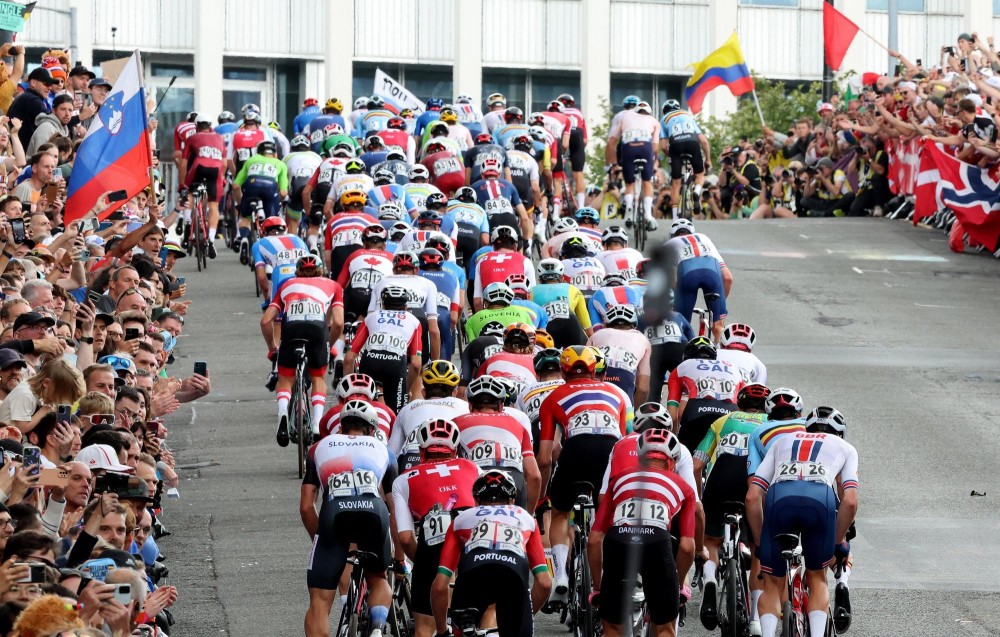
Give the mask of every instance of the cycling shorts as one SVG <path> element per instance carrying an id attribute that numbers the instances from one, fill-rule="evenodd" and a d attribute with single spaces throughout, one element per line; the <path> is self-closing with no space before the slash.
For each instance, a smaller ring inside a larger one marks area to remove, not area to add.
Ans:
<path id="1" fill-rule="evenodd" d="M 460 562 L 455 582 L 451 605 L 451 609 L 477 609 L 480 616 L 490 605 L 495 605 L 498 634 L 504 637 L 533 637 L 532 607 L 529 592 L 529 581 L 527 560 L 507 552 L 478 549 L 464 554 Z"/>
<path id="2" fill-rule="evenodd" d="M 834 559 L 837 507 L 836 496 L 832 488 L 825 483 L 795 480 L 772 484 L 768 490 L 765 502 L 762 536 L 758 552 L 762 571 L 777 577 L 785 577 L 786 566 L 779 544 L 773 540 L 775 535 L 790 533 L 801 533 L 802 539 L 803 556 L 807 570 L 818 570 L 831 565 Z"/>
<path id="3" fill-rule="evenodd" d="M 464 172 L 454 172 L 445 174 L 435 178 L 432 183 L 435 186 L 450 198 L 457 189 L 465 185 L 465 177 Z"/>
<path id="4" fill-rule="evenodd" d="M 672 623 L 679 613 L 679 586 L 670 533 L 657 529 L 652 535 L 631 533 L 627 527 L 612 527 L 603 540 L 602 578 L 600 616 L 610 623 L 618 625 L 623 624 L 623 613 L 630 611 L 621 603 L 626 595 L 629 599 L 635 589 L 637 574 L 641 576 L 651 623 L 661 625 Z M 638 571 L 626 567 L 637 562 L 639 566 Z"/>
<path id="5" fill-rule="evenodd" d="M 637 378 L 637 372 L 609 366 L 605 370 L 604 380 L 617 386 L 629 397 L 634 397 Z"/>
<path id="6" fill-rule="evenodd" d="M 650 364 L 651 370 L 648 400 L 654 402 L 661 402 L 662 388 L 669 373 L 678 366 L 683 359 L 683 350 L 686 343 L 656 343 L 651 345 L 651 351 Z"/>
<path id="7" fill-rule="evenodd" d="M 289 191 L 289 201 L 287 206 L 287 210 L 295 212 L 300 215 L 303 211 L 302 196 L 305 187 L 308 183 L 309 178 L 296 178 L 291 181 Z"/>
<path id="8" fill-rule="evenodd" d="M 354 244 L 349 245 L 341 245 L 333 248 L 327 247 L 330 252 L 330 264 L 329 273 L 331 278 L 336 279 L 339 275 L 345 264 L 351 255 L 358 250 L 362 249 L 363 245 Z"/>
<path id="9" fill-rule="evenodd" d="M 565 170 L 563 158 L 564 150 L 562 143 L 562 139 L 561 137 L 556 140 L 557 152 L 555 161 L 552 167 L 553 179 L 565 178 Z"/>
<path id="10" fill-rule="evenodd" d="M 385 503 L 375 495 L 324 500 L 320 513 L 319 530 L 314 539 L 308 563 L 307 587 L 328 590 L 335 590 L 345 567 L 350 544 L 355 543 L 359 550 L 375 554 L 375 559 L 362 560 L 362 566 L 369 572 L 378 573 L 383 572 L 390 566 L 392 553 L 389 530 L 389 515 Z"/>
<path id="11" fill-rule="evenodd" d="M 408 396 L 407 385 L 407 374 L 409 366 L 407 358 L 392 353 L 375 351 L 362 351 L 360 358 L 357 371 L 371 376 L 373 380 L 382 385 L 385 404 L 396 413 L 406 404 Z"/>
<path id="12" fill-rule="evenodd" d="M 253 209 L 250 204 L 253 199 L 258 199 L 262 201 L 264 211 L 267 217 L 276 216 L 280 213 L 280 200 L 278 191 L 276 185 L 261 184 L 257 185 L 246 183 L 243 187 L 243 193 L 239 208 L 241 217 L 250 218 Z"/>
<path id="13" fill-rule="evenodd" d="M 689 258 L 681 261 L 677 268 L 677 287 L 675 295 L 675 310 L 689 320 L 697 301 L 698 291 L 701 290 L 705 293 L 715 293 L 719 295 L 719 299 L 708 305 L 715 321 L 723 320 L 727 314 L 726 300 L 721 271 L 719 263 L 715 258 L 707 256 Z"/>
<path id="14" fill-rule="evenodd" d="M 352 314 L 359 319 L 363 317 L 367 314 L 370 303 L 372 291 L 369 289 L 363 289 L 348 287 L 344 293 L 344 308 L 345 316 Z"/>
<path id="15" fill-rule="evenodd" d="M 642 158 L 646 160 L 641 177 L 642 181 L 651 181 L 654 173 L 654 152 L 652 142 L 635 142 L 628 144 L 623 144 L 621 148 L 621 166 L 623 171 L 624 183 L 629 184 L 633 183 L 636 179 L 634 160 Z"/>
<path id="16" fill-rule="evenodd" d="M 687 402 L 682 415 L 678 435 L 679 440 L 693 453 L 701 442 L 713 422 L 724 415 L 737 410 L 737 404 L 713 399 L 692 399 Z"/>
<path id="17" fill-rule="evenodd" d="M 286 321 L 282 323 L 281 341 L 277 354 L 278 376 L 288 378 L 293 377 L 295 372 L 297 341 L 302 340 L 307 341 L 306 350 L 307 366 L 313 376 L 325 374 L 328 365 L 330 349 L 329 344 L 329 332 L 325 322 L 309 321 Z"/>
<path id="18" fill-rule="evenodd" d="M 310 200 L 312 205 L 324 206 L 328 195 L 332 187 L 332 182 L 319 182 L 313 189 L 310 196 Z"/>
<path id="19" fill-rule="evenodd" d="M 298 222 L 302 219 L 303 212 L 294 210 L 290 207 L 286 207 L 285 214 L 286 220 Z"/>
<path id="20" fill-rule="evenodd" d="M 706 521 L 705 532 L 709 537 L 722 538 L 725 519 L 724 502 L 745 502 L 748 487 L 747 476 L 747 457 L 726 454 L 718 456 L 706 481 L 702 498 Z"/>
<path id="21" fill-rule="evenodd" d="M 451 307 L 438 307 L 437 323 L 439 328 L 440 340 L 440 358 L 444 360 L 451 360 L 454 347 L 451 320 Z"/>
<path id="22" fill-rule="evenodd" d="M 474 253 L 482 247 L 480 228 L 472 226 L 471 224 L 457 223 L 456 259 L 461 254 L 465 264 L 469 263 Z"/>
<path id="23" fill-rule="evenodd" d="M 570 131 L 569 150 L 571 168 L 573 172 L 581 172 L 584 170 L 586 161 L 586 148 L 583 135 L 583 131 L 580 127 Z"/>
<path id="24" fill-rule="evenodd" d="M 671 178 L 676 180 L 682 178 L 683 159 L 683 155 L 689 155 L 693 173 L 698 174 L 705 172 L 704 158 L 702 157 L 700 144 L 695 140 L 688 140 L 686 141 L 672 141 L 669 145 L 669 153 L 671 174 Z"/>
<path id="25" fill-rule="evenodd" d="M 550 319 L 546 331 L 548 331 L 553 338 L 556 348 L 561 349 L 575 345 L 584 345 L 587 341 L 587 337 L 578 320 L 575 315 L 568 318 L 556 319 Z"/>
<path id="26" fill-rule="evenodd" d="M 422 538 L 418 538 L 411 577 L 410 610 L 415 613 L 429 616 L 433 614 L 431 603 L 431 587 L 436 576 L 441 553 L 443 548 L 443 543 L 432 546 L 428 546 Z"/>
<path id="27" fill-rule="evenodd" d="M 192 176 L 190 183 L 193 185 L 201 182 L 205 184 L 209 202 L 220 203 L 222 194 L 220 169 L 216 167 L 211 167 L 198 165 L 194 167 Z"/>
<path id="28" fill-rule="evenodd" d="M 567 512 L 572 510 L 579 492 L 576 483 L 586 482 L 593 486 L 592 492 L 596 501 L 610 457 L 612 448 L 617 441 L 615 437 L 596 434 L 580 434 L 564 441 L 551 481 L 549 493 L 553 508 L 559 511 Z"/>

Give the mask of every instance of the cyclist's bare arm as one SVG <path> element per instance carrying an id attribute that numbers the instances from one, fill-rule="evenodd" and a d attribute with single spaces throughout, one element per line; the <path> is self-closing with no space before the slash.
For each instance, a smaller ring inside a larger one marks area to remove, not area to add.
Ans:
<path id="1" fill-rule="evenodd" d="M 704 164 L 707 171 L 712 168 L 710 145 L 707 137 L 703 134 L 700 133 L 698 137 L 704 159 Z"/>
<path id="2" fill-rule="evenodd" d="M 260 321 L 261 333 L 270 353 L 278 348 L 274 340 L 274 335 L 273 324 L 278 315 L 278 310 L 272 306 L 268 306 Z"/>
<path id="3" fill-rule="evenodd" d="M 302 484 L 300 491 L 300 515 L 303 525 L 312 540 L 318 531 L 319 521 L 318 513 L 315 507 L 317 488 L 313 485 Z"/>
<path id="4" fill-rule="evenodd" d="M 307 184 L 303 189 L 302 196 L 302 209 L 308 213 L 311 208 L 311 194 L 314 189 L 311 185 Z"/>
<path id="5" fill-rule="evenodd" d="M 516 208 L 517 213 L 520 219 L 520 223 L 523 237 L 529 238 L 533 236 L 534 228 L 534 224 L 530 214 L 529 216 L 523 204 L 518 204 Z"/>
<path id="6" fill-rule="evenodd" d="M 262 294 L 264 298 L 270 298 L 270 282 L 266 275 L 266 266 L 262 265 L 258 265 L 255 269 L 255 275 Z"/>
<path id="7" fill-rule="evenodd" d="M 614 164 L 616 157 L 616 151 L 619 140 L 618 136 L 613 136 L 608 139 L 605 151 L 605 164 Z"/>
<path id="8" fill-rule="evenodd" d="M 728 298 L 733 284 L 733 277 L 731 271 L 727 266 L 723 265 L 721 268 L 721 271 L 723 282 L 725 296 Z"/>
<path id="9" fill-rule="evenodd" d="M 347 349 L 344 356 L 344 374 L 348 375 L 355 372 L 356 355 L 352 349 Z"/>
<path id="10" fill-rule="evenodd" d="M 422 396 L 422 381 L 420 372 L 421 370 L 421 356 L 410 356 L 408 375 L 410 381 L 409 392 L 410 400 L 419 400 Z M 346 373 L 346 362 L 345 360 L 345 375 Z"/>
<path id="11" fill-rule="evenodd" d="M 331 306 L 327 314 L 327 323 L 329 330 L 329 338 L 331 342 L 337 341 L 340 337 L 343 331 L 344 325 L 344 311 L 342 306 Z"/>
<path id="12" fill-rule="evenodd" d="M 667 138 L 663 138 L 659 140 L 659 147 L 660 151 L 666 155 L 670 154 L 669 153 L 669 142 Z"/>

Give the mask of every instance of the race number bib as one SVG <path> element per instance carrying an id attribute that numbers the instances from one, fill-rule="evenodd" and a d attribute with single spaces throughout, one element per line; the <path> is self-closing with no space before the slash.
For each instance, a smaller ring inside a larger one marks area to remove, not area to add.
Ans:
<path id="1" fill-rule="evenodd" d="M 687 259 L 699 256 L 709 256 L 709 249 L 697 235 L 689 235 L 689 238 L 684 240 L 681 255 L 681 259 Z M 695 245 L 690 244 L 692 240 Z"/>
<path id="2" fill-rule="evenodd" d="M 736 381 L 729 379 L 721 379 L 706 376 L 698 378 L 695 383 L 697 394 L 696 398 L 711 398 L 722 401 L 731 399 L 736 388 Z"/>
<path id="3" fill-rule="evenodd" d="M 465 546 L 466 553 L 476 549 L 484 549 L 490 551 L 506 551 L 514 553 L 519 556 L 525 556 L 522 533 L 519 527 L 508 525 L 492 520 L 483 520 L 472 529 L 469 540 Z"/>
<path id="4" fill-rule="evenodd" d="M 308 251 L 304 249 L 295 249 L 291 250 L 281 250 L 274 254 L 274 266 L 280 266 L 290 264 L 294 265 L 301 257 L 307 255 Z"/>
<path id="5" fill-rule="evenodd" d="M 671 342 L 679 343 L 682 338 L 682 333 L 680 328 L 675 322 L 648 326 L 645 331 L 648 338 L 652 344 L 657 344 Z"/>
<path id="6" fill-rule="evenodd" d="M 620 436 L 620 425 L 617 418 L 607 412 L 594 410 L 588 410 L 576 414 L 569 418 L 567 436 L 571 437 L 583 434 L 607 435 Z"/>
<path id="7" fill-rule="evenodd" d="M 318 178 L 318 183 L 329 183 L 332 181 L 334 173 L 334 168 L 328 168 L 321 171 Z"/>
<path id="8" fill-rule="evenodd" d="M 378 494 L 378 481 L 374 472 L 368 470 L 359 469 L 331 475 L 328 481 L 328 495 L 330 499 Z"/>
<path id="9" fill-rule="evenodd" d="M 491 199 L 485 202 L 485 209 L 488 215 L 511 213 L 514 211 L 510 201 L 501 197 L 502 198 Z"/>
<path id="10" fill-rule="evenodd" d="M 428 513 L 423 520 L 421 524 L 422 533 L 425 544 L 429 546 L 435 546 L 443 543 L 447 532 L 451 524 L 451 516 L 449 512 L 442 511 Z"/>
<path id="11" fill-rule="evenodd" d="M 461 165 L 457 158 L 453 157 L 449 157 L 436 160 L 433 164 L 434 173 L 438 176 L 445 174 L 456 172 L 460 172 L 462 169 Z"/>
<path id="12" fill-rule="evenodd" d="M 308 178 L 313 174 L 314 170 L 308 166 L 301 166 L 291 171 L 290 177 L 295 178 Z"/>
<path id="13" fill-rule="evenodd" d="M 222 160 L 222 152 L 218 148 L 206 146 L 201 146 L 198 151 L 198 156 L 201 158 L 205 158 L 220 161 Z"/>
<path id="14" fill-rule="evenodd" d="M 442 308 L 446 308 L 450 309 L 451 305 L 451 299 L 445 294 L 441 292 L 438 292 L 436 301 L 437 307 Z"/>
<path id="15" fill-rule="evenodd" d="M 568 319 L 570 315 L 569 304 L 565 301 L 553 301 L 547 304 L 543 308 L 550 320 L 561 319 Z"/>
<path id="16" fill-rule="evenodd" d="M 276 166 L 269 163 L 264 163 L 262 162 L 251 165 L 248 171 L 248 176 L 265 177 L 274 179 L 278 179 L 278 170 Z"/>
<path id="17" fill-rule="evenodd" d="M 615 509 L 613 521 L 613 526 L 635 526 L 652 527 L 667 530 L 669 522 L 669 512 L 665 504 L 657 501 L 641 498 L 631 498 L 618 504 Z"/>
<path id="18" fill-rule="evenodd" d="M 744 457 L 748 455 L 748 445 L 749 435 L 747 434 L 733 431 L 720 438 L 718 445 L 718 455 L 731 455 Z"/>
<path id="19" fill-rule="evenodd" d="M 827 469 L 823 464 L 816 462 L 785 462 L 779 464 L 776 478 L 774 479 L 774 483 L 795 480 L 824 483 L 828 483 L 827 478 L 828 473 Z"/>
<path id="20" fill-rule="evenodd" d="M 570 278 L 569 283 L 581 291 L 586 290 L 590 291 L 599 289 L 602 284 L 602 277 L 594 273 L 586 272 L 582 272 L 572 275 Z"/>
<path id="21" fill-rule="evenodd" d="M 629 129 L 622 134 L 622 143 L 650 142 L 652 139 L 652 135 L 650 131 L 642 129 Z"/>
<path id="22" fill-rule="evenodd" d="M 607 366 L 633 373 L 637 370 L 640 360 L 633 352 L 619 347 L 609 347 L 604 349 L 606 358 Z"/>
<path id="23" fill-rule="evenodd" d="M 352 273 L 350 278 L 349 287 L 357 289 L 359 288 L 370 289 L 382 279 L 384 275 L 381 271 L 373 269 L 359 269 Z"/>
<path id="24" fill-rule="evenodd" d="M 407 348 L 407 342 L 402 338 L 394 334 L 382 333 L 370 333 L 368 339 L 364 346 L 366 350 L 376 350 L 381 352 L 385 352 L 400 356 L 404 356 Z"/>
<path id="25" fill-rule="evenodd" d="M 361 238 L 361 230 L 354 228 L 349 228 L 345 229 L 342 229 L 332 236 L 331 243 L 333 247 L 360 245 L 362 243 Z"/>
<path id="26" fill-rule="evenodd" d="M 469 451 L 469 459 L 480 467 L 491 467 L 495 466 L 516 468 L 520 470 L 522 466 L 522 456 L 519 448 L 494 441 L 482 441 L 472 447 Z"/>
<path id="27" fill-rule="evenodd" d="M 313 143 L 321 143 L 324 139 L 324 132 L 321 128 L 314 131 L 311 131 L 310 136 L 310 141 Z"/>
<path id="28" fill-rule="evenodd" d="M 248 160 L 253 154 L 253 150 L 249 148 L 237 148 L 236 151 L 236 155 L 239 161 L 244 162 Z"/>
<path id="29" fill-rule="evenodd" d="M 322 304 L 312 299 L 304 299 L 290 302 L 286 307 L 285 318 L 289 321 L 306 321 L 321 322 L 325 320 L 325 312 Z"/>

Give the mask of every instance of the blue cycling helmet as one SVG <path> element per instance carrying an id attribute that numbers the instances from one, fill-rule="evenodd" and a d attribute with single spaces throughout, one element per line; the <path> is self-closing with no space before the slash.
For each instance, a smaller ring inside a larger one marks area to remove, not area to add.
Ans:
<path id="1" fill-rule="evenodd" d="M 600 222 L 600 215 L 598 211 L 591 207 L 582 207 L 575 212 L 575 217 L 578 223 L 587 222 L 596 224 Z"/>
<path id="2" fill-rule="evenodd" d="M 625 97 L 622 104 L 624 108 L 629 109 L 636 107 L 640 103 L 640 98 L 634 95 L 630 95 Z"/>
<path id="3" fill-rule="evenodd" d="M 427 109 L 436 108 L 440 109 L 443 105 L 443 100 L 440 98 L 429 98 L 426 102 Z"/>

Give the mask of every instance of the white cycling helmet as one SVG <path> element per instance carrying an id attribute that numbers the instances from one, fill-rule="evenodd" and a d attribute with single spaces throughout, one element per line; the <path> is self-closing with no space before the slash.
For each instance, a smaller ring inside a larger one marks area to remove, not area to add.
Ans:
<path id="1" fill-rule="evenodd" d="M 539 281 L 543 281 L 547 279 L 554 279 L 562 282 L 564 276 L 565 268 L 561 261 L 557 259 L 549 258 L 539 262 L 536 268 L 537 277 Z"/>
<path id="2" fill-rule="evenodd" d="M 467 387 L 467 397 L 470 402 L 475 400 L 484 401 L 504 401 L 507 391 L 506 387 L 494 377 L 489 375 L 483 375 L 472 380 Z"/>
<path id="3" fill-rule="evenodd" d="M 378 413 L 372 404 L 362 400 L 348 400 L 344 405 L 340 413 L 341 430 L 345 429 L 345 421 L 348 419 L 356 419 L 361 421 L 369 430 L 369 436 L 378 428 Z"/>
<path id="4" fill-rule="evenodd" d="M 680 449 L 681 444 L 677 437 L 669 430 L 658 428 L 648 428 L 639 435 L 636 444 L 636 450 L 639 458 L 659 456 L 664 459 L 671 458 L 676 463 L 681 454 Z"/>
<path id="5" fill-rule="evenodd" d="M 607 228 L 603 233 L 601 238 L 602 244 L 606 244 L 610 241 L 619 241 L 628 246 L 628 233 L 625 228 L 615 225 Z"/>
<path id="6" fill-rule="evenodd" d="M 636 106 L 635 111 L 638 113 L 643 113 L 648 115 L 652 115 L 652 108 L 648 102 L 642 101 Z"/>
<path id="7" fill-rule="evenodd" d="M 764 405 L 766 413 L 770 415 L 776 409 L 789 408 L 794 411 L 796 415 L 800 414 L 803 408 L 803 401 L 801 397 L 795 390 L 788 388 L 778 388 L 771 391 L 765 401 Z"/>
<path id="8" fill-rule="evenodd" d="M 843 414 L 834 408 L 826 406 L 819 406 L 810 412 L 806 418 L 806 428 L 811 431 L 816 426 L 826 426 L 842 437 L 846 431 L 846 420 Z"/>
<path id="9" fill-rule="evenodd" d="M 511 288 L 503 282 L 495 282 L 488 285 L 483 292 L 483 299 L 485 304 L 501 304 L 508 307 L 512 302 L 515 296 Z"/>
<path id="10" fill-rule="evenodd" d="M 452 421 L 441 417 L 424 421 L 419 427 L 417 433 L 419 448 L 424 451 L 453 452 L 458 448 L 460 433 L 458 426 Z"/>
<path id="11" fill-rule="evenodd" d="M 741 323 L 731 323 L 724 328 L 720 342 L 722 346 L 727 348 L 733 346 L 743 346 L 747 352 L 751 352 L 756 340 L 756 336 L 754 331 L 749 325 Z"/>
<path id="12" fill-rule="evenodd" d="M 686 231 L 692 234 L 696 231 L 694 225 L 689 219 L 680 218 L 673 221 L 670 226 L 670 235 L 675 236 L 682 231 Z"/>
<path id="13" fill-rule="evenodd" d="M 412 180 L 418 178 L 429 179 L 430 175 L 428 169 L 424 165 L 420 164 L 416 164 L 410 168 L 408 172 L 408 178 Z"/>
<path id="14" fill-rule="evenodd" d="M 373 378 L 365 374 L 358 373 L 354 373 L 343 377 L 337 384 L 336 389 L 337 397 L 341 403 L 345 402 L 350 396 L 362 395 L 370 400 L 374 400 L 377 390 L 375 382 Z"/>
<path id="15" fill-rule="evenodd" d="M 672 430 L 673 425 L 673 421 L 666 407 L 660 403 L 652 402 L 642 403 L 635 411 L 635 419 L 633 430 L 636 433 L 640 433 L 646 429 L 653 428 Z"/>
<path id="16" fill-rule="evenodd" d="M 490 237 L 491 244 L 495 243 L 503 237 L 516 243 L 518 238 L 518 235 L 514 228 L 504 225 L 493 228 Z"/>
<path id="17" fill-rule="evenodd" d="M 619 322 L 624 322 L 634 327 L 638 322 L 638 314 L 634 305 L 628 304 L 618 304 L 612 306 L 606 311 L 605 324 L 611 326 Z"/>
<path id="18" fill-rule="evenodd" d="M 455 102 L 459 104 L 470 104 L 474 101 L 472 96 L 467 94 L 461 94 L 456 97 Z"/>
<path id="19" fill-rule="evenodd" d="M 560 234 L 579 230 L 579 226 L 575 219 L 567 217 L 562 217 L 555 222 L 554 229 L 555 234 Z"/>
<path id="20" fill-rule="evenodd" d="M 353 109 L 357 110 L 358 109 L 366 107 L 369 100 L 368 96 L 357 97 L 353 104 Z"/>

